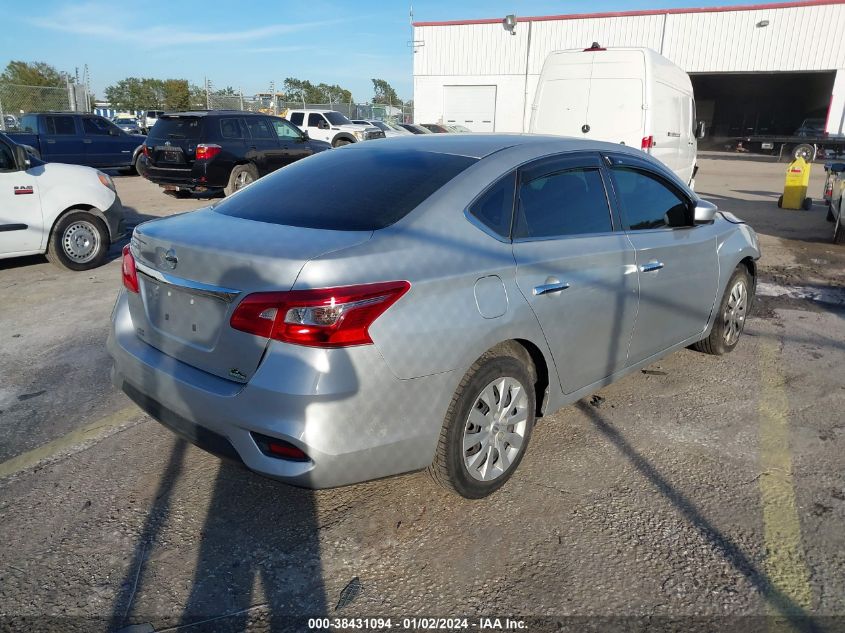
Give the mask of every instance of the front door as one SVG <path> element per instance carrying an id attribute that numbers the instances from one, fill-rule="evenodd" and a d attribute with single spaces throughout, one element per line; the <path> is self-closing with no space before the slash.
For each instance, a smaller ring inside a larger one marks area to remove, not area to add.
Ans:
<path id="1" fill-rule="evenodd" d="M 127 148 L 125 141 L 127 135 L 113 124 L 102 117 L 96 116 L 87 116 L 82 118 L 83 136 L 83 142 L 86 148 L 87 164 L 91 166 L 102 167 L 116 166 L 131 163 L 132 150 Z"/>
<path id="2" fill-rule="evenodd" d="M 624 233 L 614 224 L 598 154 L 574 155 L 541 160 L 521 170 L 513 247 L 517 268 L 517 284 L 536 314 L 553 356 L 564 392 L 570 393 L 611 375 L 625 366 L 631 333 L 636 314 L 638 293 L 634 251 Z"/>
<path id="3" fill-rule="evenodd" d="M 640 284 L 640 305 L 631 341 L 629 363 L 635 363 L 702 332 L 705 328 L 715 301 L 719 276 L 716 235 L 712 225 L 693 225 L 693 203 L 682 190 L 644 161 L 622 155 L 611 157 L 612 165 L 610 170 L 625 229 L 635 250 Z"/>
<path id="4" fill-rule="evenodd" d="M 0 255 L 38 251 L 42 246 L 43 228 L 40 201 L 36 178 L 30 173 L 17 165 L 12 146 L 0 140 Z"/>
<path id="5" fill-rule="evenodd" d="M 312 154 L 313 150 L 310 144 L 304 136 L 297 128 L 281 118 L 273 117 L 271 121 L 281 146 L 283 154 L 282 158 L 283 166 L 304 158 Z"/>

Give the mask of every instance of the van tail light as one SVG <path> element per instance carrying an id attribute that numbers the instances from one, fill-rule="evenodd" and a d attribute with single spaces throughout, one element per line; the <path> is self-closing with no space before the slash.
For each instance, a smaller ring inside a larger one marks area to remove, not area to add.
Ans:
<path id="1" fill-rule="evenodd" d="M 216 144 L 197 144 L 195 155 L 196 160 L 209 160 L 213 158 L 222 151 L 222 147 Z"/>
<path id="2" fill-rule="evenodd" d="M 136 264 L 129 245 L 125 245 L 122 250 L 122 276 L 123 284 L 129 292 L 139 293 L 139 284 L 137 274 Z"/>
<path id="3" fill-rule="evenodd" d="M 643 151 L 647 151 L 654 147 L 654 140 L 653 136 L 642 137 L 641 148 Z"/>
<path id="4" fill-rule="evenodd" d="M 265 338 L 269 338 L 293 344 L 315 347 L 332 348 L 372 344 L 368 329 L 374 321 L 410 289 L 410 283 L 406 281 L 391 281 L 378 283 L 331 288 L 277 292 L 253 293 L 244 298 L 236 308 L 230 320 L 230 327 Z"/>

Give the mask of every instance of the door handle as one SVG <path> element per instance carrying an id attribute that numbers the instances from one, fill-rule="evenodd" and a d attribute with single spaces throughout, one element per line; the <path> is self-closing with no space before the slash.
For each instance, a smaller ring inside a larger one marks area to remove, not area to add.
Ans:
<path id="1" fill-rule="evenodd" d="M 664 268 L 664 264 L 661 262 L 655 260 L 640 266 L 640 272 L 651 272 L 659 270 Z"/>
<path id="2" fill-rule="evenodd" d="M 52 139 L 48 139 L 46 142 L 49 144 L 55 144 L 56 142 L 56 141 Z"/>
<path id="3" fill-rule="evenodd" d="M 83 139 L 83 143 L 86 144 L 91 144 L 92 142 L 92 140 L 90 139 Z"/>
<path id="4" fill-rule="evenodd" d="M 536 286 L 533 289 L 533 296 L 539 296 L 562 291 L 570 287 L 570 284 L 563 282 L 557 282 L 553 283 L 549 283 Z"/>

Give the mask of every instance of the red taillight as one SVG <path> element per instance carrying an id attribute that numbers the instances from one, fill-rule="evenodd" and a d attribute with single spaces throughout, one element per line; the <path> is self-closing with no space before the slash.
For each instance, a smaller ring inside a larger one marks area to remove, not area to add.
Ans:
<path id="1" fill-rule="evenodd" d="M 642 137 L 641 145 L 641 149 L 644 151 L 648 150 L 654 147 L 654 141 L 653 136 Z"/>
<path id="2" fill-rule="evenodd" d="M 143 144 L 142 147 L 142 152 L 144 156 L 149 158 L 151 156 L 151 152 L 149 147 L 145 144 Z"/>
<path id="3" fill-rule="evenodd" d="M 124 286 L 131 292 L 135 293 L 139 293 L 139 285 L 136 266 L 134 258 L 131 253 L 130 246 L 127 245 L 122 248 L 122 277 Z"/>
<path id="4" fill-rule="evenodd" d="M 288 442 L 278 439 L 256 433 L 252 433 L 253 438 L 258 446 L 262 453 L 269 456 L 294 461 L 305 462 L 310 460 L 307 454 L 299 448 Z"/>
<path id="5" fill-rule="evenodd" d="M 214 144 L 197 144 L 195 155 L 196 160 L 210 160 L 221 152 L 221 146 Z"/>
<path id="6" fill-rule="evenodd" d="M 377 318 L 410 289 L 410 283 L 405 280 L 343 287 L 279 292 L 255 293 L 244 298 L 233 313 L 229 323 L 233 328 L 262 337 L 299 345 L 330 348 L 372 344 L 368 329 Z"/>

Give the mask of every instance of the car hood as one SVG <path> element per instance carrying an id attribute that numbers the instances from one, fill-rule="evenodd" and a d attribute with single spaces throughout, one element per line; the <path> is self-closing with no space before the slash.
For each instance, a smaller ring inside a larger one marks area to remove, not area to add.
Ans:
<path id="1" fill-rule="evenodd" d="M 357 124 L 342 124 L 344 125 L 332 126 L 333 127 L 345 131 L 351 131 L 349 132 L 360 131 L 360 132 L 367 131 L 379 131 L 377 127 L 372 126 L 368 126 Z"/>
<path id="2" fill-rule="evenodd" d="M 36 169 L 41 170 L 38 175 L 52 179 L 64 181 L 79 184 L 84 184 L 95 183 L 100 187 L 104 186 L 99 182 L 98 170 L 94 168 L 85 166 L 53 162 L 46 162 L 36 166 L 31 167 L 29 171 Z"/>

